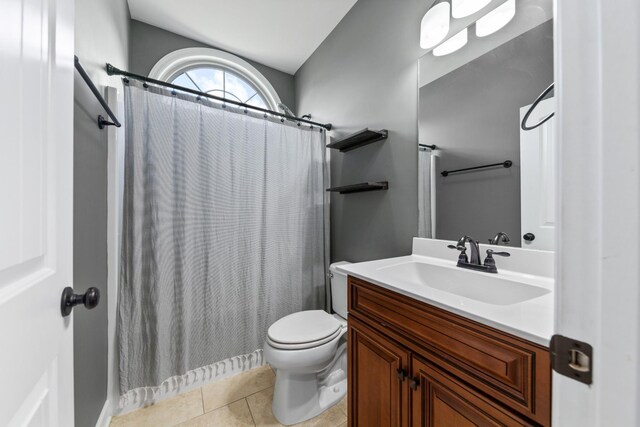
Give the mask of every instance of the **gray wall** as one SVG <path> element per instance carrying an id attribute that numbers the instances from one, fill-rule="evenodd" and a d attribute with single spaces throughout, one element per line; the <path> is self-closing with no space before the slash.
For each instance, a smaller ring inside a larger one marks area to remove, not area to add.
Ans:
<path id="1" fill-rule="evenodd" d="M 548 21 L 421 88 L 420 93 L 420 139 L 422 143 L 435 144 L 439 147 L 436 180 L 436 238 L 453 240 L 467 234 L 485 242 L 500 230 L 510 234 L 513 246 L 519 246 L 521 230 L 520 205 L 520 108 L 532 102 L 553 80 L 553 22 Z M 514 162 L 510 169 L 501 168 L 442 177 L 440 171 L 500 162 L 508 159 Z"/>
<path id="2" fill-rule="evenodd" d="M 359 261 L 410 254 L 413 237 L 417 235 L 417 143 L 418 139 L 417 110 L 417 61 L 420 55 L 419 40 L 419 29 L 421 18 L 433 2 L 413 0 L 394 1 L 384 0 L 360 0 L 356 4 L 296 74 L 296 91 L 298 110 L 312 113 L 315 120 L 334 123 L 336 129 L 333 135 L 341 135 L 366 127 L 374 129 L 387 128 L 390 134 L 389 139 L 347 153 L 331 152 L 331 173 L 332 185 L 343 185 L 371 180 L 389 180 L 389 191 L 384 191 L 331 196 L 331 260 Z"/>
<path id="3" fill-rule="evenodd" d="M 192 47 L 211 47 L 216 48 L 162 29 L 136 20 L 131 20 L 130 62 L 130 72 L 147 76 L 152 68 L 161 58 L 175 50 Z M 253 61 L 243 58 L 261 72 L 270 82 L 280 97 L 282 102 L 294 111 L 296 111 L 295 85 L 293 76 Z"/>
<path id="4" fill-rule="evenodd" d="M 96 286 L 101 291 L 101 301 L 98 307 L 89 311 L 80 306 L 74 310 L 74 362 L 75 426 L 80 427 L 95 426 L 107 398 L 108 374 L 107 308 L 109 303 L 107 293 L 107 130 L 99 130 L 96 120 L 98 114 L 106 115 L 83 81 L 76 72 L 74 94 L 75 103 L 74 110 L 74 288 L 77 292 L 83 292 L 90 286 Z M 75 52 L 100 90 L 107 84 L 119 86 L 119 79 L 110 79 L 104 71 L 104 62 L 110 62 L 117 66 L 126 68 L 128 64 L 129 14 L 126 0 L 76 0 L 76 21 Z"/>

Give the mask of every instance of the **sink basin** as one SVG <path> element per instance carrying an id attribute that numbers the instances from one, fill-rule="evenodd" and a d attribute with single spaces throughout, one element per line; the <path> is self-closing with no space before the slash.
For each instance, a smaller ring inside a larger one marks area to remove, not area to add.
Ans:
<path id="1" fill-rule="evenodd" d="M 499 276 L 494 274 L 473 272 L 456 267 L 441 266 L 424 262 L 408 262 L 380 268 L 379 273 L 395 280 L 406 282 L 435 289 L 485 303 L 496 305 L 511 305 L 523 302 L 546 295 L 552 291 L 545 288 L 531 285 Z"/>

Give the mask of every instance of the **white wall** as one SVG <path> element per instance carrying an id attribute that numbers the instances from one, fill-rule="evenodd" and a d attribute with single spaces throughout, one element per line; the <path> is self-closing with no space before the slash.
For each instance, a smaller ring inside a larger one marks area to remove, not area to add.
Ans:
<path id="1" fill-rule="evenodd" d="M 128 69 L 128 63 L 130 15 L 127 0 L 76 0 L 76 54 L 80 59 L 84 68 L 97 86 L 111 85 L 121 88 L 120 76 L 108 76 L 105 71 L 105 63 L 108 62 L 119 68 Z"/>

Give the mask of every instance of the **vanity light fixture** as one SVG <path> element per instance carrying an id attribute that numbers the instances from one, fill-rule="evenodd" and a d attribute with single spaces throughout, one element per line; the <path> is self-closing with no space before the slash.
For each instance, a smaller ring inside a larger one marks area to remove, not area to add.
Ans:
<path id="1" fill-rule="evenodd" d="M 461 31 L 437 47 L 433 49 L 433 56 L 442 56 L 447 55 L 456 51 L 463 47 L 467 43 L 468 39 L 468 33 L 466 28 Z"/>
<path id="2" fill-rule="evenodd" d="M 451 11 L 453 18 L 462 18 L 473 14 L 479 11 L 489 4 L 493 0 L 452 0 L 451 3 L 452 10 Z"/>
<path id="3" fill-rule="evenodd" d="M 511 21 L 515 15 L 516 9 L 515 0 L 509 0 L 478 20 L 475 25 L 476 29 L 476 35 L 479 37 L 484 37 L 494 33 L 504 27 L 507 23 Z"/>
<path id="4" fill-rule="evenodd" d="M 420 45 L 422 49 L 429 49 L 437 45 L 445 39 L 449 31 L 450 25 L 450 13 L 451 7 L 448 2 L 441 2 L 427 11 L 421 22 Z"/>

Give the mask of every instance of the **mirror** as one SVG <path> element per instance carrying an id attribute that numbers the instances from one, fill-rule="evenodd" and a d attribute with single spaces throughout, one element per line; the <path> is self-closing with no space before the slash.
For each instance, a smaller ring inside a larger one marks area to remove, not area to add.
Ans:
<path id="1" fill-rule="evenodd" d="M 553 251 L 555 239 L 555 135 L 553 118 L 533 130 L 525 131 L 520 127 L 523 117 L 533 102 L 554 80 L 553 57 L 553 0 L 494 0 L 462 29 L 454 25 L 458 20 L 451 18 L 450 39 L 426 53 L 419 61 L 419 134 L 418 161 L 419 237 L 455 240 L 466 234 L 485 244 L 500 232 L 507 233 L 511 246 Z M 536 124 L 556 109 L 551 95 L 539 103 L 528 119 L 528 125 Z M 466 32 L 466 44 L 463 39 L 460 32 Z M 509 7 L 516 10 L 510 16 Z"/>

